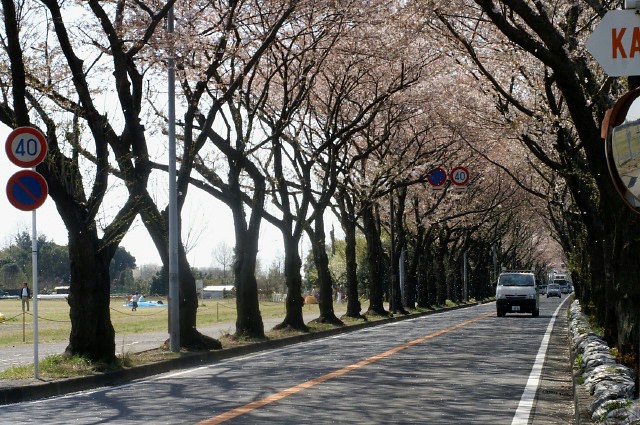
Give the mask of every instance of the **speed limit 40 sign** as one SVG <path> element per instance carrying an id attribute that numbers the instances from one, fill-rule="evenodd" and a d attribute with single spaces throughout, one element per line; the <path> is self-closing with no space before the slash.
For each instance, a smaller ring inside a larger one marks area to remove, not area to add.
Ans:
<path id="1" fill-rule="evenodd" d="M 461 166 L 457 166 L 452 169 L 450 175 L 450 179 L 455 186 L 462 187 L 467 186 L 469 182 L 470 177 L 469 170 L 465 167 Z"/>
<path id="2" fill-rule="evenodd" d="M 39 130 L 31 127 L 19 127 L 12 131 L 7 138 L 5 145 L 6 153 L 11 162 L 20 167 L 25 168 L 33 167 L 42 162 L 47 154 L 47 145 L 45 137 Z"/>
<path id="3" fill-rule="evenodd" d="M 34 167 L 43 161 L 47 153 L 47 144 L 44 135 L 37 129 L 30 127 L 19 127 L 12 131 L 7 138 L 5 144 L 5 151 L 10 161 L 17 166 L 24 168 Z M 8 199 L 13 206 L 24 211 L 33 211 L 43 204 L 48 194 L 47 183 L 43 176 L 33 170 L 23 170 L 16 173 L 9 179 L 6 190 Z"/>

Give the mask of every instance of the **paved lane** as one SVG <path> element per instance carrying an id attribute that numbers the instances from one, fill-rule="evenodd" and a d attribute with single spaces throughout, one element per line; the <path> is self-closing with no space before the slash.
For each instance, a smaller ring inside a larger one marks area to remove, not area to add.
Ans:
<path id="1" fill-rule="evenodd" d="M 20 405 L 0 406 L 0 423 L 159 424 L 226 423 L 230 424 L 373 423 L 418 424 L 511 424 L 529 378 L 548 324 L 560 301 L 544 299 L 540 317 L 513 315 L 497 319 L 494 303 L 394 323 L 230 360 L 209 366 L 143 380 L 126 385 Z"/>

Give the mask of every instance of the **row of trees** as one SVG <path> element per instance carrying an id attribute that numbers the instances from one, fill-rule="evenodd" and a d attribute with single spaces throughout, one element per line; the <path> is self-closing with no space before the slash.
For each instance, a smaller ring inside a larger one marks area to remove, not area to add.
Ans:
<path id="1" fill-rule="evenodd" d="M 124 247 L 118 247 L 111 261 L 109 272 L 111 279 L 111 294 L 130 294 L 136 292 L 166 296 L 168 292 L 168 272 L 160 266 L 150 264 L 138 267 L 135 258 Z M 0 249 L 0 290 L 17 292 L 24 282 L 31 282 L 32 274 L 32 243 L 30 234 L 24 231 L 15 235 L 5 248 Z M 40 293 L 52 293 L 57 286 L 70 286 L 70 267 L 68 246 L 58 245 L 41 234 L 38 238 L 38 281 Z M 224 285 L 233 283 L 233 277 L 228 269 L 228 262 L 232 261 L 233 254 L 227 243 L 220 243 L 214 251 L 213 258 L 220 266 L 193 270 L 196 278 L 203 280 L 204 285 Z M 279 260 L 275 260 L 272 264 L 265 267 L 258 267 L 257 272 L 258 287 L 264 298 L 274 292 L 282 292 L 285 287 Z"/>
<path id="2" fill-rule="evenodd" d="M 50 194 L 69 232 L 71 334 L 67 352 L 110 361 L 116 355 L 108 304 L 111 281 L 109 266 L 125 233 L 139 214 L 158 250 L 164 266 L 168 267 L 168 232 L 166 204 L 154 196 L 152 182 L 169 168 L 162 148 L 169 117 L 165 115 L 167 58 L 175 57 L 178 92 L 178 211 L 182 209 L 190 189 L 202 190 L 228 206 L 234 218 L 235 243 L 232 269 L 237 295 L 236 335 L 264 337 L 264 329 L 258 305 L 257 257 L 260 228 L 264 219 L 281 231 L 284 247 L 284 277 L 287 290 L 286 316 L 279 326 L 307 330 L 302 314 L 302 259 L 297 248 L 304 232 L 311 239 L 314 275 L 320 296 L 320 321 L 340 325 L 332 304 L 337 275 L 332 269 L 324 218 L 332 212 L 346 235 L 342 244 L 344 267 L 338 282 L 347 289 L 347 316 L 362 317 L 358 282 L 365 282 L 368 302 L 365 313 L 385 314 L 384 293 L 390 293 L 392 312 L 491 294 L 497 266 L 543 269 L 550 261 L 548 238 L 550 232 L 576 265 L 574 279 L 579 295 L 607 325 L 625 305 L 601 296 L 618 264 L 628 266 L 631 259 L 627 246 L 612 244 L 616 257 L 601 244 L 613 234 L 625 241 L 631 233 L 615 224 L 622 217 L 626 226 L 636 225 L 608 185 L 597 147 L 597 122 L 617 84 L 601 84 L 580 54 L 578 28 L 589 28 L 589 12 L 571 3 L 559 8 L 540 3 L 536 12 L 520 1 L 469 3 L 276 1 L 257 4 L 249 2 L 104 2 L 62 3 L 50 0 L 17 2 L 2 0 L 4 23 L 2 53 L 6 67 L 0 70 L 0 121 L 9 126 L 32 125 L 46 133 L 50 153 L 38 169 L 49 182 Z M 179 243 L 180 341 L 184 346 L 215 348 L 221 343 L 197 332 L 195 276 Z M 472 169 L 472 184 L 467 192 L 430 191 L 426 181 L 435 166 L 451 167 L 463 164 Z M 608 335 L 624 349 L 632 349 L 634 318 L 624 313 Z M 469 294 L 462 294 L 461 273 L 465 256 L 470 260 Z M 177 20 L 176 31 L 169 34 L 161 27 L 172 6 Z M 407 273 L 403 293 L 400 289 L 400 258 Z"/>
<path id="3" fill-rule="evenodd" d="M 640 300 L 637 253 L 640 221 L 618 195 L 609 177 L 600 127 L 604 113 L 628 87 L 626 79 L 608 78 L 585 50 L 586 40 L 607 10 L 616 5 L 609 2 L 529 2 L 522 0 L 476 0 L 455 2 L 449 6 L 435 5 L 435 19 L 427 24 L 439 36 L 446 37 L 451 54 L 461 56 L 461 68 L 478 81 L 479 102 L 464 102 L 465 110 L 475 114 L 480 107 L 487 114 L 467 127 L 464 136 L 474 150 L 490 158 L 500 168 L 507 170 L 517 183 L 532 196 L 544 201 L 537 206 L 553 227 L 555 237 L 568 257 L 578 297 L 584 307 L 604 329 L 607 340 L 632 359 L 639 350 L 640 324 L 635 307 Z M 476 129 L 494 120 L 504 124 L 498 130 L 512 145 L 521 147 L 530 166 L 519 169 L 504 159 L 494 155 L 494 146 L 479 144 Z M 425 4 L 416 4 L 422 11 Z"/>
<path id="4" fill-rule="evenodd" d="M 0 289 L 7 290 L 16 290 L 20 288 L 23 282 L 30 282 L 32 274 L 32 246 L 31 235 L 25 231 L 15 235 L 13 242 L 0 251 Z M 68 285 L 70 279 L 68 250 L 64 247 L 47 240 L 43 234 L 38 237 L 38 253 L 39 257 L 38 270 L 39 279 L 42 283 L 42 288 L 52 289 L 56 286 Z"/>
<path id="5" fill-rule="evenodd" d="M 0 289 L 7 290 L 16 290 L 21 287 L 23 282 L 31 282 L 32 274 L 32 242 L 30 234 L 24 231 L 15 235 L 5 248 L 0 249 Z M 40 290 L 44 292 L 51 291 L 57 286 L 68 286 L 70 282 L 70 264 L 68 247 L 60 245 L 48 240 L 46 236 L 41 234 L 38 238 L 38 278 Z M 136 268 L 136 262 L 134 257 L 122 247 L 118 247 L 111 261 L 109 273 L 112 278 L 112 285 L 115 290 L 125 285 L 125 275 L 130 274 L 132 270 Z"/>

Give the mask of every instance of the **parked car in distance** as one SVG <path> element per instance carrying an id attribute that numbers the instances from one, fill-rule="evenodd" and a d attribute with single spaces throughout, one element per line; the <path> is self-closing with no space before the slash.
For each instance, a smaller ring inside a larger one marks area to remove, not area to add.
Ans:
<path id="1" fill-rule="evenodd" d="M 547 292 L 546 294 L 547 298 L 552 297 L 556 297 L 561 298 L 561 292 L 560 287 L 559 285 L 554 283 L 555 284 L 549 284 L 547 287 Z"/>
<path id="2" fill-rule="evenodd" d="M 545 295 L 547 291 L 547 285 L 540 285 L 539 287 L 539 291 L 540 295 Z"/>
<path id="3" fill-rule="evenodd" d="M 559 285 L 561 293 L 564 294 L 568 294 L 569 292 L 569 282 L 563 279 L 558 279 L 556 278 L 553 283 Z"/>

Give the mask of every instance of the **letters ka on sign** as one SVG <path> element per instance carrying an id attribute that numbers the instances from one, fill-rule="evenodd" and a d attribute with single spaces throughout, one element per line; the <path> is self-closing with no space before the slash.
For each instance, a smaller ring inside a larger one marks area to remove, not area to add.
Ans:
<path id="1" fill-rule="evenodd" d="M 626 10 L 614 10 L 607 12 L 587 41 L 586 48 L 598 62 L 609 76 L 640 75 L 640 17 L 634 8 Z"/>

